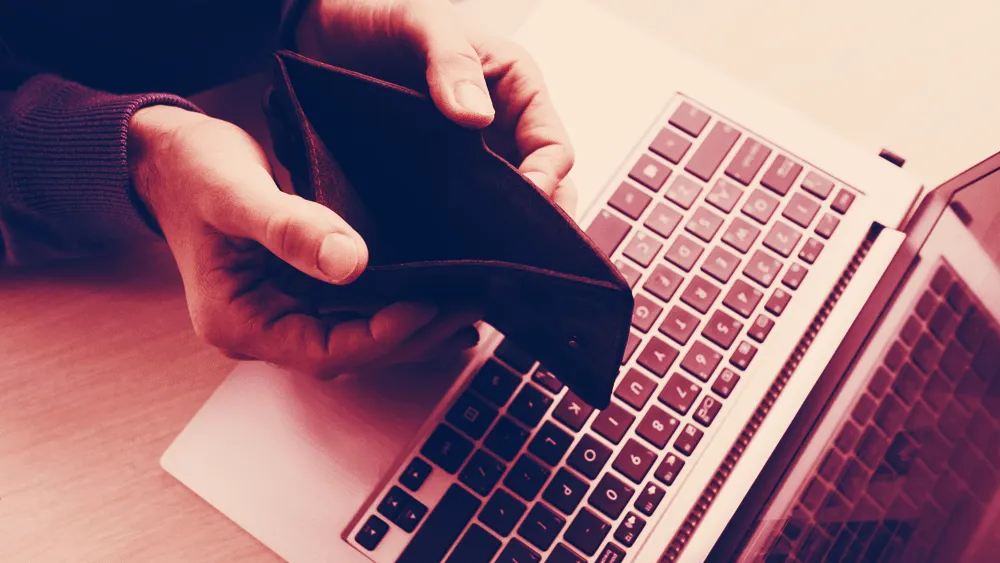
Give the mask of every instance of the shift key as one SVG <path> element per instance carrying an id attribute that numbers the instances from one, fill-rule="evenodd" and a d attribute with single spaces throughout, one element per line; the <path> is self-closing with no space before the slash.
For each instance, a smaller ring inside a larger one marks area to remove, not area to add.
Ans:
<path id="1" fill-rule="evenodd" d="M 590 224 L 586 231 L 587 236 L 592 240 L 597 248 L 606 256 L 611 256 L 622 242 L 631 228 L 629 224 L 606 209 L 601 211 Z"/>
<path id="2" fill-rule="evenodd" d="M 720 121 L 714 126 L 712 130 L 690 159 L 684 170 L 705 181 L 710 180 L 741 135 L 736 129 Z"/>

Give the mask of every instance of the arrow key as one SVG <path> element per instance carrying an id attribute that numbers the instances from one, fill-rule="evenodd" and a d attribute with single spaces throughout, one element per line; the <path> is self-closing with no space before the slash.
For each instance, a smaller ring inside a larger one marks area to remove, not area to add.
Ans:
<path id="1" fill-rule="evenodd" d="M 367 550 L 374 551 L 388 530 L 388 524 L 376 516 L 372 515 L 355 537 L 355 541 Z"/>

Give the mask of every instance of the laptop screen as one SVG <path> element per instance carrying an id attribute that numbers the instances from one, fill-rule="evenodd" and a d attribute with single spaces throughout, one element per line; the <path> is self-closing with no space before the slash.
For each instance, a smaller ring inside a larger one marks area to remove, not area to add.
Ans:
<path id="1" fill-rule="evenodd" d="M 826 398 L 812 397 L 814 423 L 795 444 L 781 446 L 792 452 L 779 464 L 764 470 L 782 475 L 750 509 L 742 505 L 743 516 L 753 513 L 752 524 L 743 534 L 723 540 L 742 544 L 737 561 L 891 561 L 1000 562 L 1000 172 L 992 172 L 954 193 L 926 237 L 904 280 L 850 371 L 832 384 Z"/>

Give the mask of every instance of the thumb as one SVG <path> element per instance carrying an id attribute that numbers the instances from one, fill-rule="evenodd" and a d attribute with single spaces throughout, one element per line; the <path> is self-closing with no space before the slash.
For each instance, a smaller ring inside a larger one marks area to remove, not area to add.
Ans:
<path id="1" fill-rule="evenodd" d="M 466 38 L 450 4 L 442 0 L 419 0 L 411 3 L 401 14 L 403 20 L 399 26 L 403 34 L 426 59 L 426 76 L 431 96 L 439 110 L 456 123 L 471 128 L 484 128 L 493 121 L 495 110 L 490 97 L 479 55 Z"/>
<path id="2" fill-rule="evenodd" d="M 360 235 L 332 210 L 318 203 L 274 189 L 264 191 L 258 190 L 248 194 L 247 200 L 238 204 L 238 212 L 229 214 L 218 226 L 226 234 L 254 240 L 264 246 L 275 255 L 299 270 L 317 279 L 336 284 L 349 283 L 358 277 L 368 264 L 368 248 Z"/>

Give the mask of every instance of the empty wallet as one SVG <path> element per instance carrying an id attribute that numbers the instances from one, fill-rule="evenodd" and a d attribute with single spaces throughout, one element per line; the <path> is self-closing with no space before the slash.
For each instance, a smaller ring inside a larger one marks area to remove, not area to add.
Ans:
<path id="1" fill-rule="evenodd" d="M 440 304 L 473 302 L 483 309 L 485 321 L 555 374 L 579 398 L 598 409 L 608 407 L 629 334 L 634 299 L 627 282 L 575 223 L 515 168 L 487 146 L 481 131 L 464 128 L 447 119 L 425 93 L 318 62 L 290 51 L 278 51 L 274 58 L 275 75 L 263 103 L 277 158 L 289 172 L 295 193 L 334 210 L 363 237 L 369 248 L 369 264 L 357 280 L 341 286 L 320 282 L 273 258 L 268 265 L 281 290 L 327 307 L 346 309 L 413 299 Z"/>

